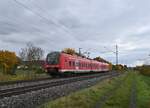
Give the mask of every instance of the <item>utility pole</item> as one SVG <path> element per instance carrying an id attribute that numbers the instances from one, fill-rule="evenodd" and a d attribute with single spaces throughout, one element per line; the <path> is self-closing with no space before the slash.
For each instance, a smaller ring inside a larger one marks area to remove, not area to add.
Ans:
<path id="1" fill-rule="evenodd" d="M 83 48 L 79 48 L 79 55 L 81 55 L 81 49 Z"/>
<path id="2" fill-rule="evenodd" d="M 90 55 L 90 52 L 87 52 L 87 56 L 89 59 Z"/>
<path id="3" fill-rule="evenodd" d="M 118 45 L 116 45 L 116 65 L 118 65 L 118 53 L 119 53 L 118 49 Z"/>
<path id="4" fill-rule="evenodd" d="M 118 45 L 116 43 L 115 50 L 116 51 L 110 50 L 111 53 L 112 52 L 115 54 L 116 58 L 116 65 L 118 65 L 119 57 L 119 52 Z M 103 47 L 106 49 L 109 51 L 109 49 L 106 48 L 108 47 Z"/>

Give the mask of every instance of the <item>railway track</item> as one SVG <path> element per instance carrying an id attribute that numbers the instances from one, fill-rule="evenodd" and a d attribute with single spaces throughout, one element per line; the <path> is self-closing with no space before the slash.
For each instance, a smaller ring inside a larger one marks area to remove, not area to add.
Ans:
<path id="1" fill-rule="evenodd" d="M 79 81 L 86 80 L 90 79 L 91 78 L 103 77 L 102 76 L 105 78 L 114 77 L 112 76 L 116 76 L 119 74 L 115 72 L 110 72 L 108 73 L 104 73 L 91 75 L 85 76 L 76 77 L 61 79 L 56 80 L 52 81 L 52 79 L 50 82 L 44 79 L 44 82 L 39 84 L 36 83 L 36 84 L 31 85 L 21 86 L 13 88 L 9 88 L 1 90 L 0 91 L 0 98 L 9 97 L 14 96 L 12 95 L 17 95 L 24 94 L 24 93 L 38 90 L 52 87 L 57 86 L 63 85 Z M 30 83 L 32 82 L 27 82 Z"/>
<path id="2" fill-rule="evenodd" d="M 47 77 L 45 78 L 41 78 L 29 80 L 24 80 L 12 81 L 8 81 L 0 82 L 0 86 L 6 86 L 16 84 L 26 83 L 31 82 L 35 82 L 43 80 L 47 80 L 51 78 L 52 77 Z"/>

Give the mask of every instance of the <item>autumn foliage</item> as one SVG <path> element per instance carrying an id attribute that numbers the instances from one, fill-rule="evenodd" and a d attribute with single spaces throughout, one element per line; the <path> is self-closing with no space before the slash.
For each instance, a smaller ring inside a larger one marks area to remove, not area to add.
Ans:
<path id="1" fill-rule="evenodd" d="M 72 55 L 76 54 L 76 53 L 75 49 L 71 48 L 65 48 L 62 52 Z"/>
<path id="2" fill-rule="evenodd" d="M 100 62 L 109 63 L 110 65 L 110 62 L 109 62 L 104 59 L 100 57 L 95 57 L 94 60 L 96 60 Z"/>
<path id="3" fill-rule="evenodd" d="M 17 64 L 18 63 L 18 59 L 15 53 L 14 52 L 6 51 L 0 51 L 0 70 L 5 74 L 11 74 L 12 72 L 12 71 Z"/>

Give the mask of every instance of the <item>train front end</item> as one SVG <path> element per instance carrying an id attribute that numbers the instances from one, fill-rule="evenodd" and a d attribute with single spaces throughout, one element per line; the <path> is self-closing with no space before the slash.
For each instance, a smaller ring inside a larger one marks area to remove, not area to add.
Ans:
<path id="1" fill-rule="evenodd" d="M 59 75 L 60 61 L 59 63 L 60 59 L 60 52 L 52 52 L 48 54 L 46 58 L 46 61 L 45 68 L 48 74 L 53 75 L 51 76 L 55 76 Z"/>

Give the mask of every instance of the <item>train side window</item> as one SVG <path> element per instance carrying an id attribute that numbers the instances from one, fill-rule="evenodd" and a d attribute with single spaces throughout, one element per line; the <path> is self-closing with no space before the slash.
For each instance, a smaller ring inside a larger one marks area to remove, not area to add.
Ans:
<path id="1" fill-rule="evenodd" d="M 69 65 L 71 68 L 71 61 L 69 61 Z"/>
<path id="2" fill-rule="evenodd" d="M 81 67 L 81 63 L 79 61 L 79 67 Z"/>
<path id="3" fill-rule="evenodd" d="M 71 66 L 73 66 L 73 61 L 71 61 Z"/>
<path id="4" fill-rule="evenodd" d="M 78 63 L 77 61 L 76 66 L 79 66 L 79 62 Z"/>
<path id="5" fill-rule="evenodd" d="M 73 62 L 73 66 L 75 66 L 75 62 L 73 60 L 72 64 Z"/>

